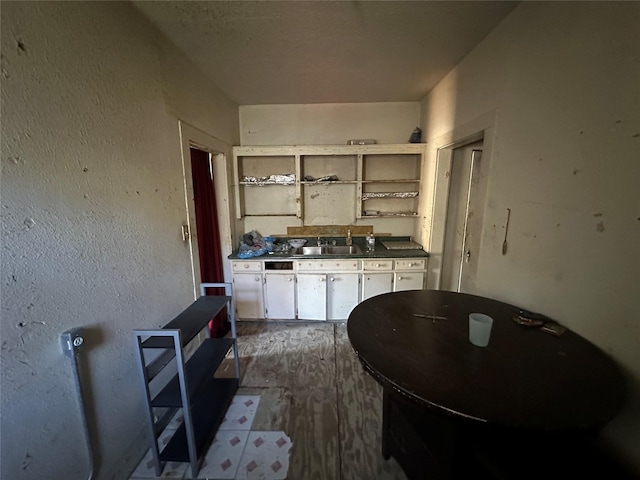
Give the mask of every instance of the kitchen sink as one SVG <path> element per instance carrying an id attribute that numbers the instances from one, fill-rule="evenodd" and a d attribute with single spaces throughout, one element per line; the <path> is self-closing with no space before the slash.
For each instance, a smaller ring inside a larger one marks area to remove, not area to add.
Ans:
<path id="1" fill-rule="evenodd" d="M 360 247 L 355 245 L 349 246 L 305 246 L 294 250 L 293 255 L 314 256 L 321 256 L 330 255 L 339 256 L 358 255 L 362 254 Z"/>

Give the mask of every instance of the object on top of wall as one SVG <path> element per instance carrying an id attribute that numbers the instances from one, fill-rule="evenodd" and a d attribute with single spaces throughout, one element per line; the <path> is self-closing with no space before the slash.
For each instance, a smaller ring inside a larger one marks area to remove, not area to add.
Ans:
<path id="1" fill-rule="evenodd" d="M 366 145 L 375 144 L 378 142 L 374 139 L 352 139 L 347 141 L 348 146 L 349 145 Z"/>
<path id="2" fill-rule="evenodd" d="M 422 130 L 418 127 L 416 127 L 412 133 L 409 139 L 409 143 L 421 143 L 421 136 Z"/>

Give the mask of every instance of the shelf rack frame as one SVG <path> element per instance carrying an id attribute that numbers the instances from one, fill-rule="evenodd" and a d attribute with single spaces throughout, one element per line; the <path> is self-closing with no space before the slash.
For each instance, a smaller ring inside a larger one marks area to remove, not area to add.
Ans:
<path id="1" fill-rule="evenodd" d="M 192 478 L 196 478 L 203 458 L 239 385 L 240 376 L 235 315 L 231 283 L 201 283 L 200 288 L 201 296 L 173 320 L 160 329 L 135 329 L 133 334 L 138 370 L 144 394 L 148 430 L 155 473 L 159 477 L 168 461 L 188 462 L 191 468 Z M 226 306 L 232 335 L 222 338 L 211 338 L 207 325 Z M 183 422 L 162 450 L 158 441 L 161 434 L 179 409 L 183 409 Z M 234 378 L 216 378 L 214 373 L 229 352 L 233 350 L 235 374 Z M 205 337 L 198 347 L 188 359 L 183 348 L 203 332 Z M 160 375 L 170 363 L 175 363 L 176 373 L 169 380 Z M 206 288 L 225 288 L 225 295 L 206 295 Z M 147 362 L 145 351 L 154 350 L 157 354 Z M 155 379 L 160 383 L 160 387 L 149 388 Z"/>

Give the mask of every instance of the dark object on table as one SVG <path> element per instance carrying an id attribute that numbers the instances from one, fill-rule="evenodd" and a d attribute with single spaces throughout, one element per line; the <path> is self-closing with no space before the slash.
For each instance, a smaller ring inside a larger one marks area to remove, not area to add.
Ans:
<path id="1" fill-rule="evenodd" d="M 421 141 L 421 136 L 422 130 L 418 127 L 416 127 L 412 133 L 409 140 L 410 143 L 420 143 Z"/>
<path id="2" fill-rule="evenodd" d="M 539 329 L 543 332 L 551 334 L 555 336 L 559 336 L 563 334 L 566 330 L 566 328 L 556 322 L 547 322 Z"/>
<path id="3" fill-rule="evenodd" d="M 517 314 L 511 318 L 520 325 L 527 326 L 540 326 L 548 322 L 552 322 L 552 320 L 545 316 L 541 314 L 524 310 L 519 310 Z"/>

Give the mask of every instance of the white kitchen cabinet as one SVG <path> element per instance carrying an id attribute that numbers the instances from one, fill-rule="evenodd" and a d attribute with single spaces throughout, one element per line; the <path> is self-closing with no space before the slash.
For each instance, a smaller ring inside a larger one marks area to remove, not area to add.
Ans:
<path id="1" fill-rule="evenodd" d="M 262 272 L 263 266 L 261 261 L 249 260 L 236 260 L 232 262 L 232 266 L 233 272 L 243 273 L 250 272 Z"/>
<path id="2" fill-rule="evenodd" d="M 359 300 L 359 260 L 332 259 L 325 260 L 305 260 L 297 262 L 297 294 L 298 318 L 305 320 L 346 320 L 351 311 L 357 304 Z"/>
<path id="3" fill-rule="evenodd" d="M 346 320 L 351 311 L 358 303 L 359 273 L 299 273 L 297 277 L 298 282 L 297 289 L 298 319 L 305 320 Z"/>
<path id="4" fill-rule="evenodd" d="M 398 292 L 398 291 L 413 290 L 420 290 L 424 288 L 425 272 L 394 272 L 394 287 L 393 291 Z"/>
<path id="5" fill-rule="evenodd" d="M 416 259 L 395 259 L 395 268 L 398 272 L 400 270 L 415 271 L 426 270 L 426 259 L 422 258 Z"/>
<path id="6" fill-rule="evenodd" d="M 362 289 L 362 301 L 377 295 L 393 291 L 393 259 L 375 259 L 371 260 L 363 260 Z"/>
<path id="7" fill-rule="evenodd" d="M 297 270 L 300 272 L 308 272 L 312 271 L 329 272 L 352 271 L 357 271 L 359 268 L 359 260 L 331 259 L 325 259 L 323 260 L 301 260 L 297 262 Z"/>
<path id="8" fill-rule="evenodd" d="M 236 305 L 236 313 L 238 319 L 260 319 L 265 317 L 264 312 L 263 287 L 263 274 L 257 273 L 234 273 L 233 280 Z"/>
<path id="9" fill-rule="evenodd" d="M 234 292 L 236 307 L 236 317 L 239 319 L 264 319 L 263 275 L 262 271 L 263 267 L 261 261 L 253 261 L 240 260 L 232 262 Z"/>
<path id="10" fill-rule="evenodd" d="M 248 320 L 260 319 L 287 320 L 297 319 L 304 320 L 331 321 L 346 320 L 353 309 L 359 302 L 381 294 L 396 291 L 423 289 L 425 285 L 427 258 L 381 258 L 353 259 L 339 258 L 328 258 L 245 260 L 232 260 L 237 318 Z"/>
<path id="11" fill-rule="evenodd" d="M 389 258 L 390 259 L 383 259 L 363 260 L 363 271 L 389 271 L 393 270 L 393 259 Z"/>
<path id="12" fill-rule="evenodd" d="M 394 262 L 394 287 L 393 291 L 418 290 L 424 289 L 426 264 L 426 259 L 420 258 L 418 259 L 396 259 Z"/>
<path id="13" fill-rule="evenodd" d="M 377 295 L 394 291 L 399 291 L 419 289 L 423 289 L 426 269 L 426 261 L 424 258 L 412 259 L 392 259 L 375 259 L 363 261 L 362 290 L 362 301 Z"/>
<path id="14" fill-rule="evenodd" d="M 265 317 L 269 319 L 295 319 L 295 276 L 292 272 L 288 273 L 275 273 L 265 272 L 265 279 L 264 292 L 265 298 Z"/>
<path id="15" fill-rule="evenodd" d="M 297 318 L 303 320 L 326 320 L 327 308 L 326 295 L 327 297 L 327 285 L 325 273 L 299 273 L 297 276 Z"/>
<path id="16" fill-rule="evenodd" d="M 375 296 L 393 291 L 393 272 L 364 272 L 362 278 L 362 301 Z"/>
<path id="17" fill-rule="evenodd" d="M 359 273 L 333 273 L 327 275 L 327 320 L 346 320 L 353 309 L 359 302 L 358 288 L 359 284 Z"/>

